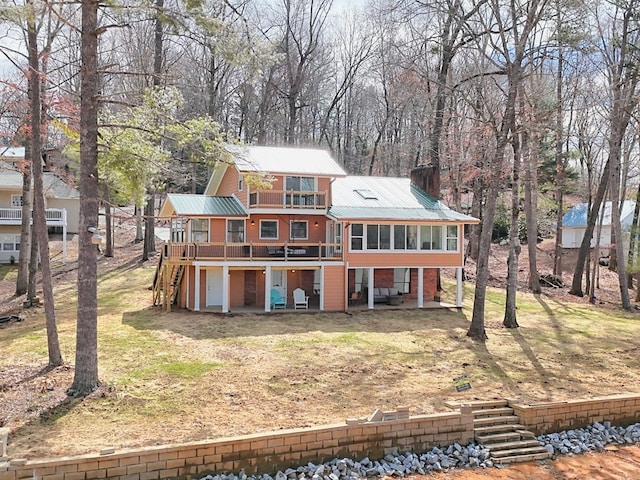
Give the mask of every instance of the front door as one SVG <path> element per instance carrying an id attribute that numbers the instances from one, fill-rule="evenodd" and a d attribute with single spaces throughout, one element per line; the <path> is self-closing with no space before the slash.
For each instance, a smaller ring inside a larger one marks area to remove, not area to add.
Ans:
<path id="1" fill-rule="evenodd" d="M 206 301 L 206 306 L 221 306 L 223 298 L 223 269 L 207 269 L 207 276 Z"/>

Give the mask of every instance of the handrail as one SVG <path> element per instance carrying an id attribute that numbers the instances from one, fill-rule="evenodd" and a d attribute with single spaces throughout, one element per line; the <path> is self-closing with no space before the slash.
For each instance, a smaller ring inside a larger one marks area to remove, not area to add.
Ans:
<path id="1" fill-rule="evenodd" d="M 249 207 L 274 208 L 309 209 L 323 209 L 327 208 L 328 191 L 310 191 L 288 190 L 258 190 L 249 194 Z"/>
<path id="2" fill-rule="evenodd" d="M 20 223 L 22 220 L 22 209 L 18 208 L 0 207 L 0 223 Z M 66 209 L 48 208 L 45 211 L 45 217 L 49 225 L 61 225 L 66 223 Z"/>
<path id="3" fill-rule="evenodd" d="M 254 261 L 258 260 L 289 261 L 306 261 L 310 260 L 329 261 L 339 261 L 343 259 L 343 249 L 341 243 L 306 242 L 284 243 L 240 243 L 218 242 L 164 242 L 162 248 L 162 255 L 168 261 L 221 260 L 239 260 Z"/>

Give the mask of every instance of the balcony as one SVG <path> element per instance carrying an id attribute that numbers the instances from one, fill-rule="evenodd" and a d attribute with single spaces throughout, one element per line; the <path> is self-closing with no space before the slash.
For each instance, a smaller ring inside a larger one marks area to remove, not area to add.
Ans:
<path id="1" fill-rule="evenodd" d="M 22 212 L 21 208 L 0 208 L 0 225 L 21 225 L 22 221 Z M 48 226 L 64 226 L 67 222 L 67 216 L 66 209 L 45 209 L 45 215 Z"/>
<path id="2" fill-rule="evenodd" d="M 174 262 L 188 262 L 198 260 L 236 261 L 240 260 L 249 262 L 256 261 L 308 261 L 312 260 L 323 261 L 343 261 L 342 244 L 338 243 L 286 243 L 282 244 L 266 243 L 173 243 L 165 242 L 162 247 L 162 256 L 165 261 Z"/>
<path id="3" fill-rule="evenodd" d="M 286 190 L 288 191 L 278 190 L 260 190 L 255 192 L 251 192 L 249 196 L 249 208 L 274 208 L 297 209 L 327 209 L 327 192 L 302 191 Z"/>

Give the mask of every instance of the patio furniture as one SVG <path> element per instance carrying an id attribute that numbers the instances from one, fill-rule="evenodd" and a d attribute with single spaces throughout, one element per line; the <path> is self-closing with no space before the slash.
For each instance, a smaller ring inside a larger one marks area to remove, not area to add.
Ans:
<path id="1" fill-rule="evenodd" d="M 275 288 L 271 288 L 271 308 L 275 310 L 278 309 L 286 309 L 286 296 L 284 297 L 282 296 L 280 291 Z"/>
<path id="2" fill-rule="evenodd" d="M 300 288 L 296 288 L 293 292 L 294 305 L 294 309 L 308 309 L 308 302 L 309 296 L 306 296 L 306 292 Z"/>

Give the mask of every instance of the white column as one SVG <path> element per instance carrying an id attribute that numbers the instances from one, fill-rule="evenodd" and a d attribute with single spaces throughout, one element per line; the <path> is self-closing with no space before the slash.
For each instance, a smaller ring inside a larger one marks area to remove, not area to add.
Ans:
<path id="1" fill-rule="evenodd" d="M 374 306 L 374 268 L 369 268 L 368 271 L 368 308 L 373 310 Z"/>
<path id="2" fill-rule="evenodd" d="M 226 264 L 223 267 L 223 273 L 222 296 L 222 313 L 229 313 L 229 283 L 230 281 L 229 268 Z"/>
<path id="3" fill-rule="evenodd" d="M 195 283 L 194 302 L 194 306 L 193 310 L 196 311 L 200 311 L 200 281 L 201 273 L 200 266 L 196 264 L 195 269 Z"/>
<path id="4" fill-rule="evenodd" d="M 462 274 L 463 270 L 461 266 L 456 269 L 456 280 L 457 284 L 456 295 L 456 307 L 460 308 L 462 307 L 463 297 L 463 287 Z"/>
<path id="5" fill-rule="evenodd" d="M 184 266 L 185 270 L 185 278 L 182 284 L 186 286 L 186 300 L 185 305 L 186 309 L 189 309 L 190 295 L 190 274 L 189 276 L 190 269 L 188 265 Z"/>
<path id="6" fill-rule="evenodd" d="M 265 269 L 264 284 L 264 292 L 265 312 L 270 312 L 271 308 L 270 304 L 271 300 L 270 294 L 272 281 L 272 267 L 267 265 Z"/>
<path id="7" fill-rule="evenodd" d="M 424 268 L 419 266 L 418 271 L 418 275 L 417 298 L 417 304 L 418 308 L 424 308 Z"/>
<path id="8" fill-rule="evenodd" d="M 324 298 L 325 280 L 324 282 L 325 274 L 325 267 L 323 264 L 320 268 L 320 283 L 319 304 L 319 309 L 320 311 L 324 311 Z"/>

